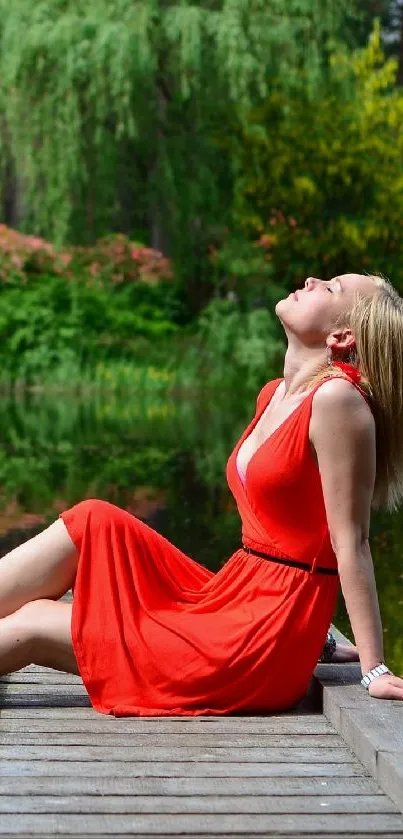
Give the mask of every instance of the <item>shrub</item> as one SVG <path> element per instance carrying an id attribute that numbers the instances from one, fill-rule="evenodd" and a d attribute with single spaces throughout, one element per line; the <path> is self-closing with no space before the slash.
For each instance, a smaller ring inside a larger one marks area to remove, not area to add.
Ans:
<path id="1" fill-rule="evenodd" d="M 202 345 L 202 361 L 206 383 L 214 385 L 236 386 L 240 392 L 255 392 L 266 381 L 278 373 L 284 353 L 284 344 L 280 337 L 279 328 L 274 316 L 268 309 L 261 307 L 243 312 L 236 300 L 214 299 L 205 308 L 199 317 L 199 333 Z"/>
<path id="2" fill-rule="evenodd" d="M 20 281 L 25 283 L 32 275 L 53 274 L 71 279 L 78 278 L 81 282 L 121 284 L 139 281 L 153 285 L 162 280 L 171 280 L 173 276 L 170 261 L 158 251 L 143 246 L 131 241 L 122 234 L 115 234 L 101 239 L 92 247 L 82 247 L 74 246 L 57 249 L 50 243 L 39 237 L 26 235 L 0 224 L 0 280 L 4 283 Z"/>
<path id="3" fill-rule="evenodd" d="M 135 244 L 122 235 L 111 236 L 101 240 L 90 248 L 75 247 L 59 250 L 43 239 L 25 235 L 0 225 L 0 362 L 4 377 L 5 372 L 13 380 L 37 381 L 39 377 L 60 368 L 78 373 L 80 369 L 108 358 L 135 358 L 139 354 L 146 357 L 152 346 L 178 330 L 178 324 L 184 316 L 182 303 L 173 280 L 170 262 L 158 252 Z"/>

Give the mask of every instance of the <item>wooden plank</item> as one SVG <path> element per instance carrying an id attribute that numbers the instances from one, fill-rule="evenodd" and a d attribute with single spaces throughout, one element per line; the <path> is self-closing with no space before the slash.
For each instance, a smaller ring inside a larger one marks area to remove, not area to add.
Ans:
<path id="1" fill-rule="evenodd" d="M 63 694 L 72 696 L 85 694 L 87 697 L 88 695 L 82 683 L 71 684 L 55 683 L 49 685 L 39 684 L 33 685 L 24 683 L 18 684 L 11 681 L 9 683 L 0 685 L 0 696 L 2 699 L 11 696 L 19 696 L 24 697 L 25 694 L 46 694 L 50 693 L 55 694 Z"/>
<path id="2" fill-rule="evenodd" d="M 0 776 L 63 776 L 67 774 L 93 778 L 110 776 L 121 777 L 206 777 L 217 778 L 226 777 L 233 778 L 286 776 L 291 777 L 337 777 L 367 776 L 361 764 L 354 761 L 338 764 L 306 762 L 280 762 L 270 763 L 266 761 L 260 763 L 244 762 L 206 762 L 201 759 L 196 762 L 182 762 L 168 761 L 164 762 L 139 760 L 135 762 L 125 761 L 70 761 L 66 764 L 62 756 L 61 760 L 48 759 L 12 760 L 0 762 Z"/>
<path id="3" fill-rule="evenodd" d="M 346 835 L 353 837 L 353 839 L 374 839 L 374 834 L 360 831 L 351 833 L 341 832 L 326 832 L 326 839 L 346 839 Z M 243 835 L 235 832 L 218 834 L 214 831 L 208 833 L 208 839 L 237 839 Z M 274 834 L 266 833 L 266 838 L 271 836 L 278 835 L 283 839 L 295 839 L 298 834 L 284 833 L 278 833 Z M 382 832 L 382 839 L 402 839 L 401 834 Z M 318 833 L 313 833 L 309 831 L 299 835 L 306 839 L 318 839 Z M 262 839 L 262 833 L 248 832 L 247 839 Z M 206 839 L 206 834 L 191 832 L 191 839 Z M 149 839 L 150 834 L 136 832 L 135 839 Z M 127 834 L 113 832 L 113 839 L 127 839 Z M 54 839 L 54 833 L 41 833 L 41 839 Z M 88 839 L 88 834 L 74 833 L 74 839 Z M 22 833 L 18 835 L 19 839 L 31 839 L 32 833 Z M 185 834 L 175 834 L 169 834 L 170 839 L 184 839 Z M 103 839 L 111 835 L 99 831 L 98 836 Z M 2 834 L 2 839 L 10 839 L 11 834 Z"/>
<path id="4" fill-rule="evenodd" d="M 376 777 L 378 757 L 380 752 L 394 753 L 399 756 L 401 765 L 403 765 L 403 718 L 402 709 L 386 707 L 378 708 L 343 708 L 341 718 L 341 733 L 345 741 L 349 743 L 355 753 L 370 772 Z M 401 801 L 403 809 L 403 790 Z"/>
<path id="5" fill-rule="evenodd" d="M 299 736 L 312 736 L 335 735 L 335 731 L 328 721 L 306 721 L 295 718 L 291 720 L 278 720 L 270 721 L 262 726 L 254 725 L 247 726 L 239 725 L 230 726 L 217 724 L 217 726 L 188 724 L 185 720 L 181 726 L 176 723 L 160 723 L 156 725 L 147 718 L 123 718 L 119 719 L 109 716 L 81 719 L 76 717 L 72 718 L 68 712 L 57 718 L 40 715 L 36 711 L 36 718 L 20 717 L 16 718 L 0 716 L 0 732 L 5 734 L 15 732 L 58 734 L 76 733 L 90 734 L 94 737 L 98 734 L 130 735 L 131 739 L 135 736 L 164 738 L 168 735 L 172 738 L 193 736 L 198 738 L 217 737 L 262 738 L 270 735 Z"/>
<path id="6" fill-rule="evenodd" d="M 295 715 L 288 712 L 255 716 L 210 715 L 206 716 L 200 715 L 190 717 L 185 715 L 156 716 L 128 717 L 116 718 L 111 714 L 102 714 L 91 708 L 85 708 L 79 709 L 71 706 L 68 711 L 50 707 L 40 711 L 33 708 L 16 708 L 10 709 L 5 708 L 0 711 L 0 719 L 16 719 L 20 717 L 40 719 L 48 718 L 71 719 L 75 718 L 113 721 L 115 724 L 125 721 L 144 723 L 155 725 L 167 725 L 174 724 L 182 726 L 183 724 L 194 725 L 200 725 L 204 724 L 214 726 L 219 724 L 231 726 L 257 726 L 264 732 L 264 726 L 272 721 L 279 720 L 314 719 L 327 721 L 320 714 Z M 329 725 L 333 728 L 331 721 Z"/>
<path id="7" fill-rule="evenodd" d="M 340 747 L 332 748 L 321 747 L 301 748 L 292 746 L 285 748 L 278 747 L 272 748 L 218 748 L 208 747 L 204 749 L 181 747 L 155 747 L 149 748 L 146 744 L 142 747 L 121 746 L 116 748 L 93 745 L 87 746 L 70 746 L 68 750 L 63 746 L 0 746 L 0 761 L 34 759 L 44 761 L 48 760 L 75 761 L 126 761 L 133 762 L 144 760 L 145 755 L 149 763 L 169 761 L 178 762 L 232 762 L 237 765 L 244 763 L 311 762 L 329 764 L 351 763 L 354 759 L 350 749 Z"/>
<path id="8" fill-rule="evenodd" d="M 13 676 L 0 676 L 0 689 L 3 689 L 3 685 L 20 685 L 33 684 L 54 685 L 58 684 L 75 685 L 83 685 L 82 678 L 74 674 L 62 673 L 62 671 L 57 679 L 53 673 L 37 672 L 27 672 L 23 670 L 11 675 Z"/>
<path id="9" fill-rule="evenodd" d="M 315 678 L 322 691 L 324 713 L 382 788 L 393 800 L 403 813 L 403 719 L 401 702 L 381 701 L 371 698 L 359 683 L 361 674 L 359 664 L 341 665 L 318 665 L 315 671 Z M 345 643 L 350 643 L 338 631 L 337 638 Z"/>
<path id="10" fill-rule="evenodd" d="M 329 722 L 308 707 L 290 712 L 264 715 L 224 715 L 116 718 L 94 712 L 80 677 L 33 666 L 0 681 L 0 731 L 0 833 L 2 837 L 67 836 L 133 836 L 205 837 L 260 837 L 276 834 L 283 839 L 301 837 L 346 837 L 403 836 L 403 816 L 383 793 Z"/>
<path id="11" fill-rule="evenodd" d="M 164 748 L 185 749 L 193 748 L 198 750 L 207 748 L 218 749 L 241 748 L 242 750 L 251 749 L 261 751 L 268 748 L 295 749 L 343 748 L 343 753 L 346 745 L 339 735 L 331 734 L 319 735 L 273 734 L 249 735 L 179 734 L 157 735 L 151 734 L 131 733 L 129 740 L 127 733 L 96 733 L 79 731 L 66 733 L 46 733 L 46 746 L 75 746 L 128 748 L 132 751 L 136 748 L 151 750 Z M 12 745 L 16 746 L 29 745 L 43 747 L 44 739 L 43 733 L 33 733 L 25 731 L 8 733 L 0 732 L 0 746 Z"/>
<path id="12" fill-rule="evenodd" d="M 381 787 L 393 800 L 400 810 L 403 810 L 403 758 L 401 754 L 397 753 L 389 753 L 385 751 L 378 752 L 377 777 Z"/>
<path id="13" fill-rule="evenodd" d="M 19 678 L 25 675 L 44 675 L 55 678 L 56 681 L 61 676 L 68 676 L 75 679 L 78 679 L 82 678 L 78 675 L 66 673 L 66 672 L 55 668 L 47 667 L 34 664 L 31 664 L 11 674 L 7 674 L 0 677 L 2 679 L 14 679 L 15 677 Z"/>
<path id="14" fill-rule="evenodd" d="M 65 673 L 65 671 L 62 671 L 55 668 L 34 664 L 30 664 L 25 667 L 7 676 L 12 678 L 16 675 L 27 673 L 41 673 L 46 674 L 53 675 L 57 678 L 61 674 Z"/>
<path id="15" fill-rule="evenodd" d="M 346 835 L 353 837 L 353 839 L 373 839 L 375 834 L 360 831 L 351 833 L 326 832 L 326 839 L 346 839 Z M 215 832 L 208 834 L 208 839 L 237 839 L 242 835 L 233 831 L 230 833 L 224 833 L 218 834 Z M 382 839 L 402 839 L 400 834 L 385 832 L 382 835 Z M 311 831 L 302 833 L 303 839 L 318 839 L 318 833 L 312 834 Z M 282 839 L 296 839 L 297 834 L 284 833 L 278 834 Z M 249 831 L 247 839 L 262 839 L 262 833 L 257 834 Z M 196 833 L 192 832 L 191 839 L 206 839 L 206 834 Z M 149 834 L 135 832 L 136 839 L 149 839 Z M 74 833 L 74 839 L 88 839 L 88 834 L 79 833 Z M 127 835 L 113 832 L 113 839 L 126 839 Z M 170 839 L 184 839 L 185 834 L 175 834 L 169 834 Z M 51 834 L 41 833 L 41 839 L 54 839 L 54 833 Z M 31 839 L 32 834 L 24 833 L 18 835 L 19 839 Z M 98 836 L 103 839 L 111 835 L 99 832 Z M 2 839 L 10 839 L 11 834 L 2 834 Z M 266 833 L 266 839 L 270 836 L 275 834 Z"/>
<path id="16" fill-rule="evenodd" d="M 65 707 L 70 709 L 72 706 L 83 707 L 92 707 L 88 695 L 81 693 L 76 694 L 63 692 L 59 693 L 54 693 L 48 690 L 42 694 L 36 691 L 31 693 L 27 693 L 23 695 L 10 693 L 4 694 L 0 693 L 0 708 L 13 707 L 22 708 L 23 706 L 40 708 L 45 707 Z"/>
<path id="17" fill-rule="evenodd" d="M 250 733 L 267 733 L 278 725 L 289 726 L 292 731 L 295 725 L 303 733 L 310 733 L 303 728 L 311 725 L 335 733 L 334 728 L 330 722 L 322 716 L 316 715 L 297 716 L 286 714 L 256 717 L 210 716 L 186 716 L 152 717 L 148 716 L 124 717 L 119 718 L 112 715 L 101 714 L 90 708 L 74 708 L 64 709 L 48 707 L 40 710 L 33 708 L 5 708 L 0 711 L 0 725 L 6 720 L 18 721 L 22 719 L 26 720 L 30 719 L 44 724 L 51 720 L 68 721 L 78 720 L 112 726 L 116 728 L 122 725 L 130 725 L 142 730 L 165 733 L 178 731 L 182 732 L 205 731 L 228 731 L 236 732 L 246 731 Z"/>
<path id="18" fill-rule="evenodd" d="M 321 814 L 243 815 L 241 819 L 239 815 L 207 814 L 178 815 L 174 814 L 154 815 L 150 814 L 136 815 L 103 815 L 101 820 L 97 815 L 86 814 L 84 826 L 82 814 L 61 815 L 57 814 L 22 814 L 16 819 L 14 813 L 1 817 L 1 829 L 3 834 L 15 835 L 25 831 L 35 836 L 45 833 L 62 833 L 72 835 L 85 830 L 85 835 L 115 834 L 118 832 L 125 835 L 141 832 L 151 836 L 161 834 L 167 836 L 183 833 L 197 833 L 210 836 L 213 831 L 217 834 L 233 833 L 237 835 L 254 833 L 258 836 L 266 836 L 275 833 L 280 836 L 285 833 L 298 836 L 305 832 L 319 833 L 323 836 L 338 831 L 339 835 L 361 830 L 372 836 L 388 831 L 401 836 L 403 829 L 403 816 L 396 814 L 371 814 L 367 815 L 353 814 Z"/>
<path id="19" fill-rule="evenodd" d="M 68 709 L 59 707 L 54 707 L 50 706 L 39 709 L 36 707 L 28 707 L 17 705 L 11 708 L 9 707 L 2 708 L 0 703 L 0 721 L 6 720 L 33 719 L 57 719 L 61 720 L 67 719 L 71 720 L 75 719 L 86 720 L 111 720 L 116 719 L 109 715 L 105 715 L 99 714 L 89 707 L 68 707 Z"/>
<path id="20" fill-rule="evenodd" d="M 94 777 L 59 776 L 25 777 L 2 776 L 1 783 L 1 793 L 5 795 L 83 795 L 89 793 L 99 795 L 167 795 L 229 795 L 238 796 L 241 790 L 243 795 L 316 795 L 320 796 L 359 795 L 383 796 L 382 791 L 372 778 L 358 777 L 330 777 L 325 780 L 321 777 L 251 777 L 245 778 L 221 777 L 218 785 L 215 778 L 203 777 L 174 777 L 170 778 L 150 777 L 98 777 L 94 768 Z"/>
<path id="21" fill-rule="evenodd" d="M 150 814 L 224 814 L 228 815 L 243 814 L 322 814 L 348 814 L 359 813 L 364 814 L 399 813 L 386 795 L 307 796 L 223 795 L 212 795 L 168 796 L 148 795 L 125 796 L 101 795 L 44 795 L 33 797 L 18 795 L 10 796 L 0 795 L 0 814 L 26 814 L 30 813 L 41 814 L 55 813 L 60 814 L 85 814 L 86 818 L 90 814 L 131 814 L 135 815 Z"/>
<path id="22" fill-rule="evenodd" d="M 346 835 L 353 837 L 353 839 L 374 839 L 374 833 L 364 833 L 361 831 L 350 833 L 326 832 L 326 839 L 346 839 Z M 208 834 L 208 839 L 237 839 L 242 835 L 233 831 L 230 833 L 224 833 L 218 834 L 215 832 Z M 382 839 L 402 839 L 400 834 L 385 832 L 382 835 Z M 301 834 L 304 839 L 318 839 L 318 833 L 314 834 L 310 832 Z M 297 834 L 284 833 L 278 834 L 282 839 L 296 839 Z M 247 839 L 262 839 L 262 833 L 257 834 L 249 831 Z M 206 839 L 206 834 L 196 833 L 192 832 L 191 839 Z M 113 832 L 113 839 L 127 839 L 127 834 L 117 833 Z M 149 834 L 135 832 L 136 839 L 149 839 Z M 88 834 L 79 833 L 74 833 L 74 839 L 88 839 Z M 184 834 L 169 834 L 170 839 L 184 839 Z M 54 833 L 51 834 L 41 833 L 41 839 L 54 839 Z M 32 834 L 24 833 L 18 835 L 19 839 L 31 839 Z M 99 832 L 98 836 L 103 839 L 111 835 Z M 10 839 L 11 834 L 2 834 L 2 839 Z M 266 839 L 270 836 L 275 834 L 266 833 Z"/>

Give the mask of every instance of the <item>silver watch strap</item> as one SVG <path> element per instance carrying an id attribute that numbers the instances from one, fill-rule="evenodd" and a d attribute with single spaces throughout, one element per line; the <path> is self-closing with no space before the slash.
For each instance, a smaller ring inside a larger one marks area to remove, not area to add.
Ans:
<path id="1" fill-rule="evenodd" d="M 377 678 L 377 677 L 386 673 L 391 673 L 388 667 L 383 662 L 373 668 L 364 675 L 361 680 L 361 684 L 368 689 L 368 687 L 373 680 Z"/>

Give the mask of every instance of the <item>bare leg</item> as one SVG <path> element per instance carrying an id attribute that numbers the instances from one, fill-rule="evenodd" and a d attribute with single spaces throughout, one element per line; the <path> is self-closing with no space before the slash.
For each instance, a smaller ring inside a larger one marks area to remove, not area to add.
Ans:
<path id="1" fill-rule="evenodd" d="M 77 568 L 78 554 L 62 519 L 58 519 L 42 532 L 16 548 L 0 560 L 0 618 L 10 615 L 28 602 L 42 598 L 59 599 L 70 589 L 74 581 Z"/>
<path id="2" fill-rule="evenodd" d="M 44 599 L 27 603 L 11 615 L 0 620 L 0 675 L 8 674 L 19 670 L 32 663 L 79 675 L 79 671 L 72 646 L 71 635 L 71 621 L 72 605 L 68 603 L 62 603 Z"/>

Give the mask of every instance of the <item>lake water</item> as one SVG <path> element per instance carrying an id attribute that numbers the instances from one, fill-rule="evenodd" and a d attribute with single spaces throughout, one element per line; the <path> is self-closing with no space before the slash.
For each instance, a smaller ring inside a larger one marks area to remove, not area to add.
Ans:
<path id="1" fill-rule="evenodd" d="M 240 519 L 225 480 L 226 461 L 235 443 L 254 412 L 254 399 L 239 398 L 236 393 L 206 392 L 197 397 L 188 392 L 174 398 L 148 397 L 141 393 L 122 396 L 104 395 L 84 398 L 76 395 L 30 393 L 17 398 L 2 398 L 0 408 L 0 551 L 2 555 L 44 527 L 64 509 L 85 498 L 102 498 L 123 507 L 146 521 L 186 553 L 213 570 L 217 570 L 240 544 Z M 371 525 L 371 542 L 384 630 L 385 660 L 396 673 L 403 676 L 403 516 L 374 514 Z M 353 641 L 341 594 L 334 622 Z"/>

